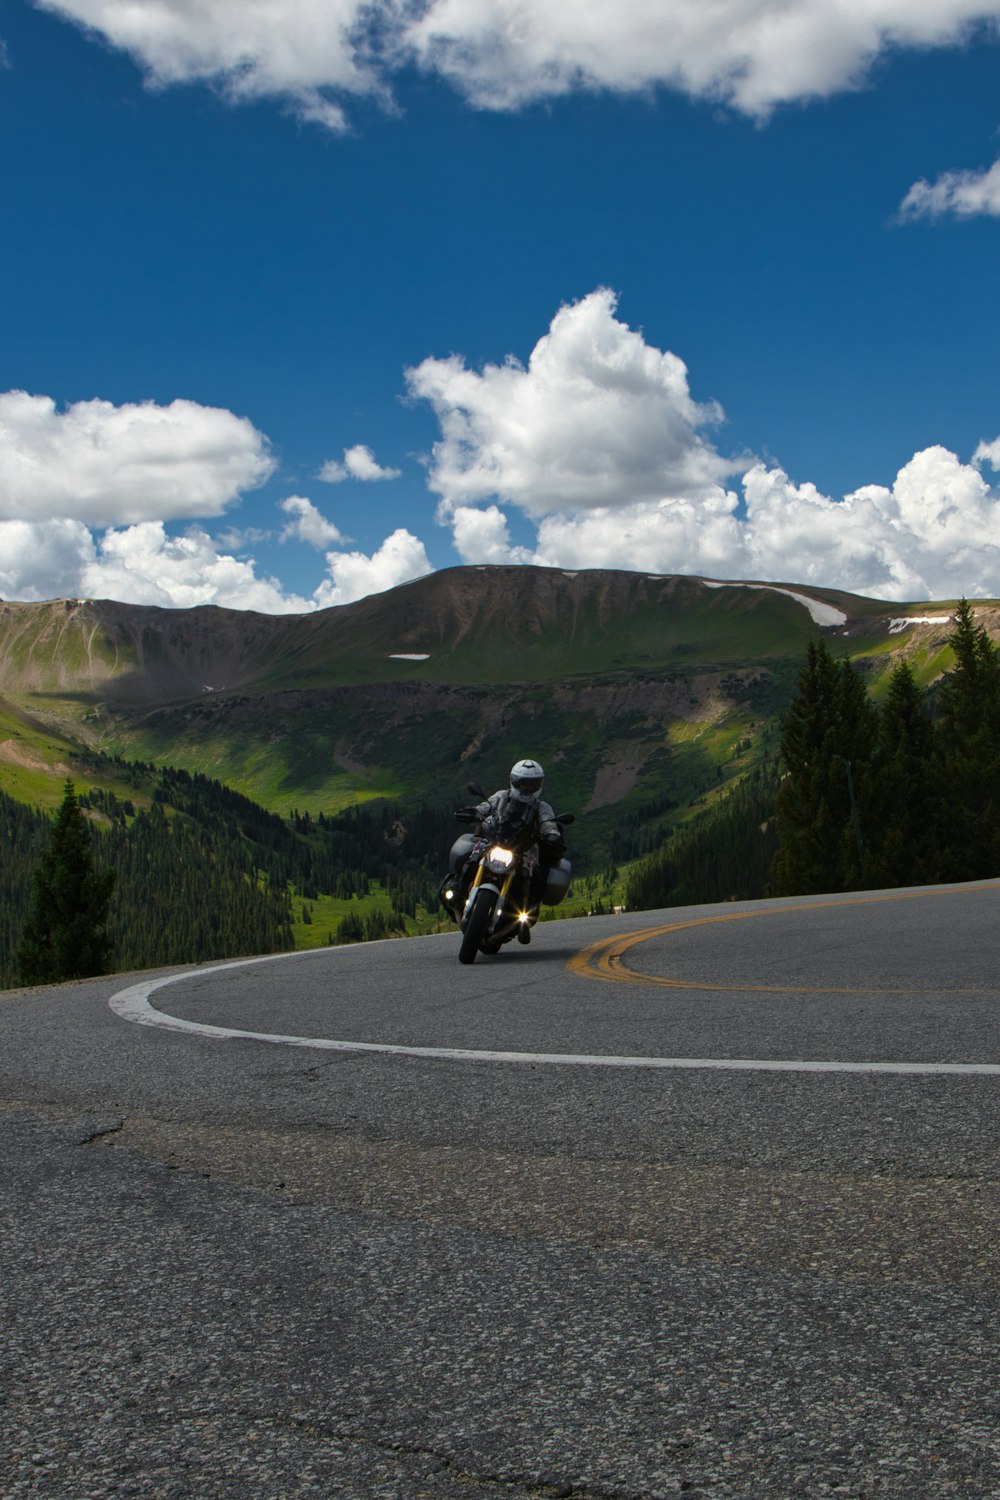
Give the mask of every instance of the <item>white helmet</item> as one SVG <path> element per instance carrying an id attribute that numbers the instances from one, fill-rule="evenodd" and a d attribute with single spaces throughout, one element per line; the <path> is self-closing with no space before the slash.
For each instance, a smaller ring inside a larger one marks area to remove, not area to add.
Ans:
<path id="1" fill-rule="evenodd" d="M 544 776 L 543 767 L 534 759 L 521 759 L 513 766 L 510 773 L 510 794 L 513 799 L 526 803 L 536 802 L 543 788 Z"/>

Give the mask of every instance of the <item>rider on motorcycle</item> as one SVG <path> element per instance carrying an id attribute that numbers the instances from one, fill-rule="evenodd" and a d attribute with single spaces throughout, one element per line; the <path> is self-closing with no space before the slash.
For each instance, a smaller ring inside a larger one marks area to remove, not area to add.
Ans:
<path id="1" fill-rule="evenodd" d="M 509 787 L 500 789 L 475 807 L 480 819 L 480 831 L 487 836 L 504 823 L 514 819 L 523 828 L 531 819 L 535 826 L 535 843 L 538 849 L 538 863 L 532 875 L 528 896 L 529 902 L 537 906 L 541 901 L 547 885 L 549 869 L 560 861 L 566 850 L 565 839 L 550 804 L 540 798 L 545 775 L 540 764 L 531 758 L 518 760 L 510 770 Z"/>

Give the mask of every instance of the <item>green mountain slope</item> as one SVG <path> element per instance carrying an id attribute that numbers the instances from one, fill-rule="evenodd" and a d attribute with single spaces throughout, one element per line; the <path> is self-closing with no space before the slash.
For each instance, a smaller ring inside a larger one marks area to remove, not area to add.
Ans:
<path id="1" fill-rule="evenodd" d="M 619 572 L 470 567 L 448 570 L 347 606 L 303 616 L 275 617 L 211 608 L 172 611 L 100 601 L 0 605 L 0 788 L 25 801 L 57 802 L 63 777 L 91 752 L 182 767 L 223 781 L 275 811 L 329 812 L 381 796 L 441 806 L 455 799 L 469 777 L 498 785 L 514 756 L 531 753 L 548 764 L 553 794 L 563 807 L 586 813 L 597 847 L 642 806 L 674 807 L 674 817 L 767 758 L 808 642 L 822 632 L 836 654 L 851 655 L 877 684 L 905 652 L 927 682 L 947 666 L 948 605 L 899 605 L 791 584 L 753 586 Z M 898 620 L 908 616 L 932 619 L 900 630 Z M 1000 610 L 985 608 L 992 629 Z"/>

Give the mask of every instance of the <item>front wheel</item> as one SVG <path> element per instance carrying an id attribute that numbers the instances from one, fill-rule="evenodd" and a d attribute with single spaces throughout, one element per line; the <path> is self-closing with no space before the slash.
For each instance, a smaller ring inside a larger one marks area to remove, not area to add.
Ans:
<path id="1" fill-rule="evenodd" d="M 459 954 L 459 961 L 464 964 L 470 964 L 474 962 L 491 919 L 497 898 L 496 892 L 480 888 L 477 894 L 463 933 Z"/>

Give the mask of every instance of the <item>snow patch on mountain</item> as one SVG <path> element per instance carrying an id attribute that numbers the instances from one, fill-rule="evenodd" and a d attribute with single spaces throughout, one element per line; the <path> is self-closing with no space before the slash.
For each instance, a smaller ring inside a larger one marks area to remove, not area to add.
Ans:
<path id="1" fill-rule="evenodd" d="M 947 615 L 936 615 L 934 616 L 918 616 L 898 617 L 890 620 L 889 629 L 889 634 L 899 634 L 907 627 L 920 624 L 946 624 L 950 622 L 951 616 Z"/>
<path id="2" fill-rule="evenodd" d="M 701 579 L 704 585 L 711 588 L 736 587 L 768 591 L 786 595 L 807 609 L 815 623 L 823 626 L 844 625 L 847 620 L 847 614 L 833 606 L 811 597 L 788 589 L 766 584 L 719 581 Z"/>

